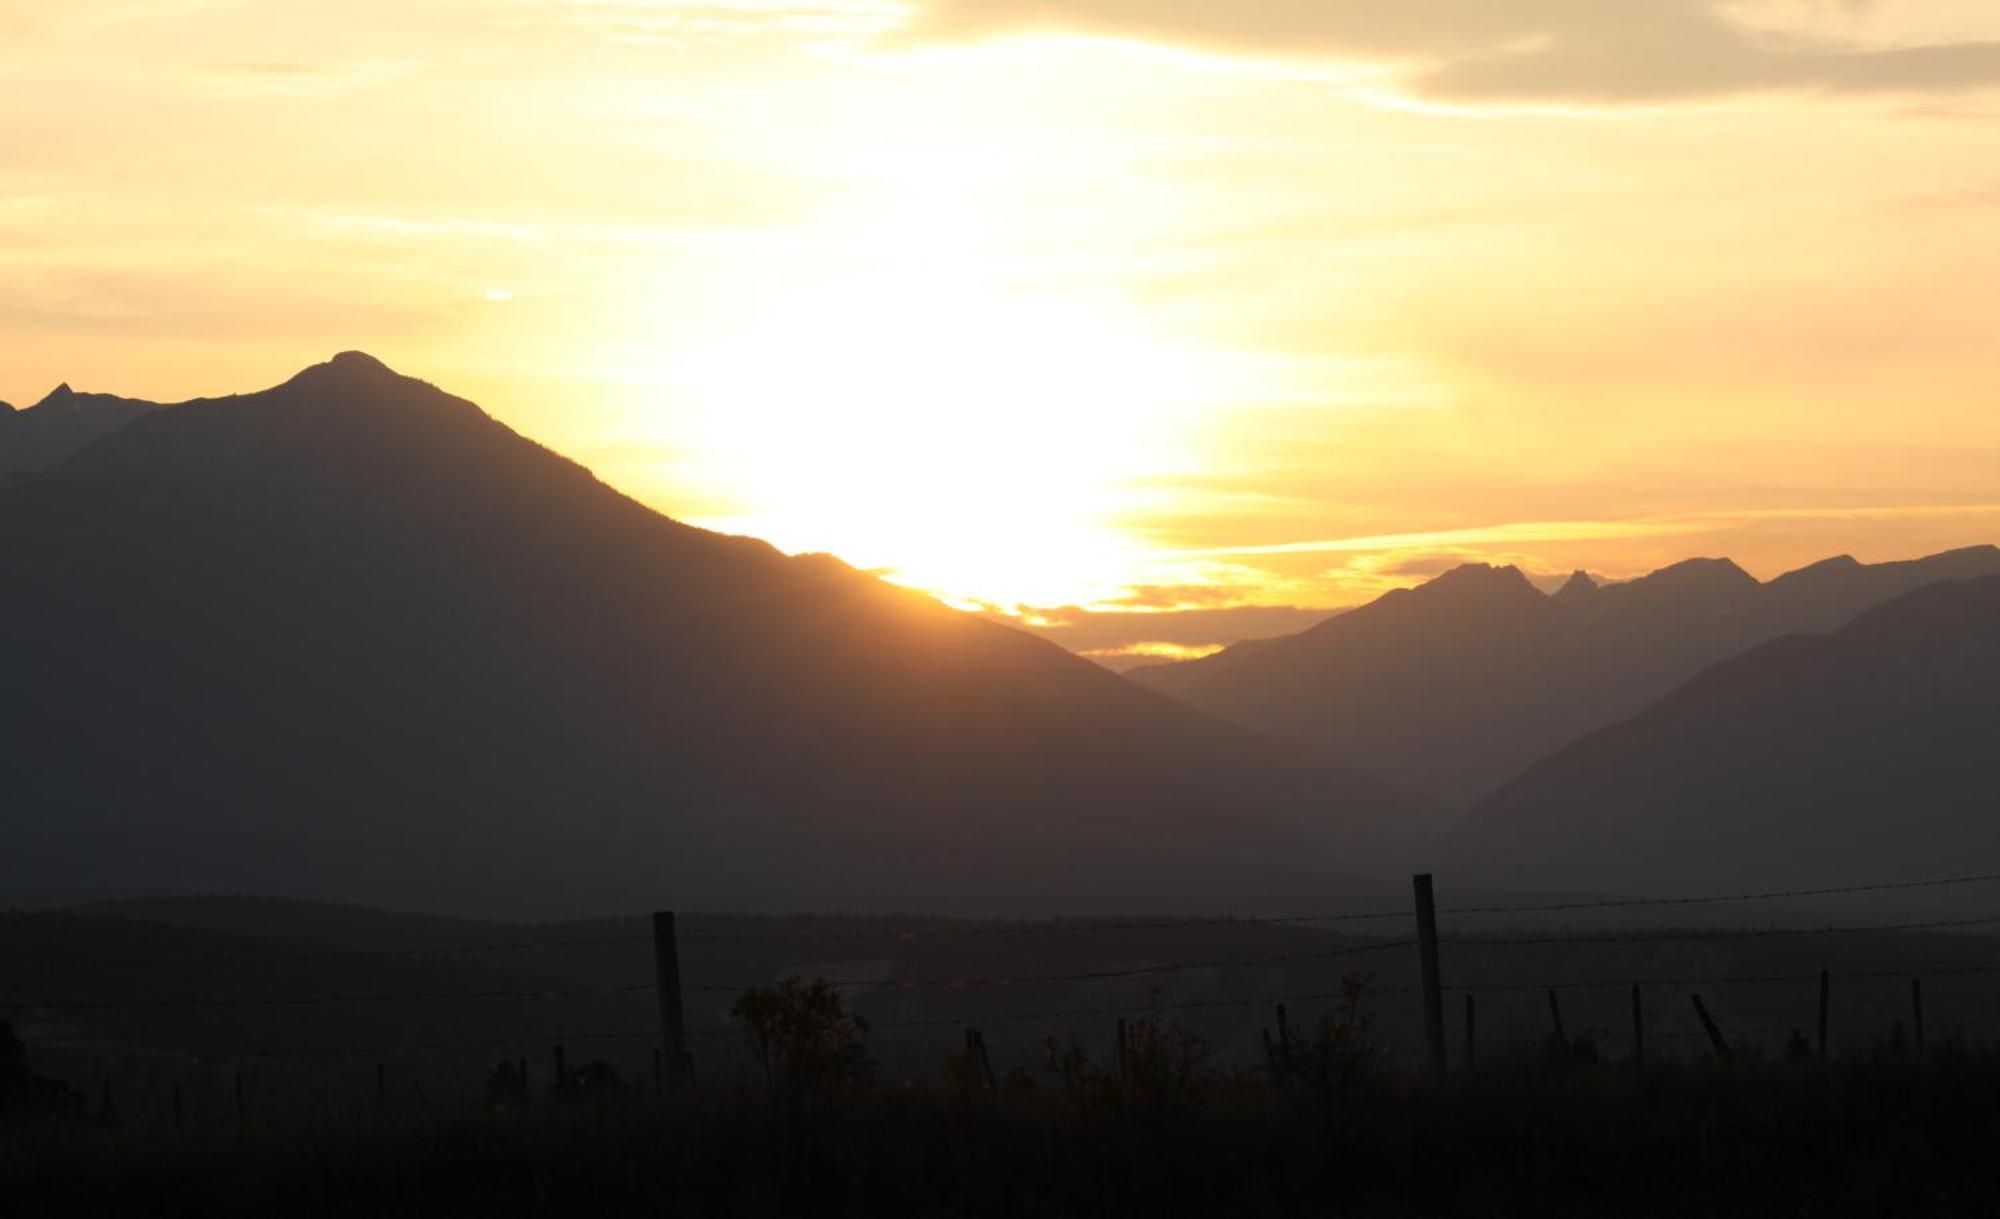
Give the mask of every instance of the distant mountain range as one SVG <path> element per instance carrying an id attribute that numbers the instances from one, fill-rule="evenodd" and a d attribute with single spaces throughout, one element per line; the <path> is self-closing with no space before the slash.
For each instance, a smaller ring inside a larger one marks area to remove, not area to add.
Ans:
<path id="1" fill-rule="evenodd" d="M 1865 565 L 1842 556 L 1760 583 L 1728 560 L 1692 559 L 1628 583 L 1599 585 L 1580 572 L 1552 596 L 1540 591 L 1516 568 L 1464 565 L 1418 588 L 1393 592 L 1297 635 L 1246 643 L 1201 660 L 1135 669 L 1129 678 L 1220 717 L 1307 744 L 1335 763 L 1364 767 L 1395 784 L 1462 808 L 1583 734 L 1634 715 L 1712 664 L 1785 635 L 1834 631 L 1871 608 L 1930 584 L 2000 573 L 2000 549 L 1985 545 L 1906 562 Z"/>
<path id="2" fill-rule="evenodd" d="M 1833 634 L 1782 637 L 1709 669 L 1636 717 L 1586 735 L 1479 802 L 1443 853 L 1460 874 L 1506 878 L 1507 883 L 1637 891 L 1683 889 L 1692 877 L 1707 885 L 1759 889 L 1823 883 L 1830 877 L 1917 878 L 2000 872 L 2000 576 L 1928 585 L 1868 612 Z"/>
<path id="3" fill-rule="evenodd" d="M 1048 643 L 845 567 L 667 520 L 439 389 L 349 352 L 265 392 L 169 405 L 60 390 L 30 409 L 0 411 L 0 682 L 0 897 L 249 892 L 528 917 L 660 907 L 1011 912 L 1327 908 L 1415 861 L 1469 886 L 1571 892 L 1743 888 L 1961 871 L 2000 856 L 2000 820 L 1985 811 L 2000 723 L 2000 549 L 1981 546 L 1894 564 L 1832 559 L 1760 584 L 1728 560 L 1693 559 L 1628 583 L 1601 585 L 1582 573 L 1546 594 L 1514 568 L 1468 565 L 1291 635 L 1118 677 Z"/>
<path id="4" fill-rule="evenodd" d="M 120 428 L 138 416 L 158 408 L 156 404 L 99 394 L 77 394 L 65 383 L 33 406 L 20 410 L 0 401 L 0 477 L 50 466 L 97 439 Z"/>
<path id="5" fill-rule="evenodd" d="M 1256 905 L 1295 892 L 1323 904 L 1337 880 L 1429 825 L 1426 806 L 1296 745 L 1209 718 L 1034 638 L 887 585 L 825 557 L 788 558 L 761 542 L 702 531 L 659 516 L 447 393 L 350 352 L 265 392 L 168 406 L 61 391 L 0 425 L 0 559 L 6 698 L 0 701 L 0 893 L 258 892 L 520 916 L 659 907 L 1047 910 Z"/>

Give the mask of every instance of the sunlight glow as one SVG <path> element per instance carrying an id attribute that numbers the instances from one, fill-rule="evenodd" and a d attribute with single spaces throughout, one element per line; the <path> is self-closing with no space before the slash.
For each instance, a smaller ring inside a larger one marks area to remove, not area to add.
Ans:
<path id="1" fill-rule="evenodd" d="M 684 397 L 702 466 L 737 499 L 740 509 L 699 523 L 765 537 L 790 552 L 822 550 L 957 603 L 1004 607 L 1093 602 L 1119 595 L 1139 573 L 1147 548 L 1116 525 L 1141 499 L 1137 478 L 1190 463 L 1184 419 L 1202 396 L 1215 392 L 1213 368 L 1177 344 L 1142 330 L 1131 310 L 1112 297 L 1056 296 L 1019 286 L 964 221 L 979 209 L 942 194 L 878 220 L 851 244 L 889 251 L 883 262 L 817 277 L 791 276 L 783 299 L 759 297 L 676 351 L 673 365 L 655 369 L 661 392 Z"/>

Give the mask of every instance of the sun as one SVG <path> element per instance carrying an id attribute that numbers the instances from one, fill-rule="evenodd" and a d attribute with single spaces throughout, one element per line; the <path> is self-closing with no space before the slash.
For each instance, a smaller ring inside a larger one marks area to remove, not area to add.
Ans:
<path id="1" fill-rule="evenodd" d="M 1117 594 L 1146 562 L 1145 547 L 1118 525 L 1143 494 L 1144 479 L 1185 463 L 1183 409 L 1197 380 L 1195 361 L 1182 347 L 1146 332 L 1115 299 L 1016 286 L 994 268 L 914 238 L 911 256 L 801 283 L 675 351 L 674 392 L 689 397 L 686 434 L 704 471 L 738 507 L 698 523 L 761 536 L 790 551 L 824 551 L 957 603 L 1002 607 L 1091 603 Z"/>

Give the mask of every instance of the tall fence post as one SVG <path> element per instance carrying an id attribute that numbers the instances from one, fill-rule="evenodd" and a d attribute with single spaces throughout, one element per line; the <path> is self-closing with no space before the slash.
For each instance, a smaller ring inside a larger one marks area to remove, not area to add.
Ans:
<path id="1" fill-rule="evenodd" d="M 1418 935 L 1423 999 L 1429 1063 L 1433 1076 L 1442 1076 L 1448 1069 L 1433 881 L 1432 873 L 1415 874 L 1412 879 Z"/>
<path id="2" fill-rule="evenodd" d="M 1823 968 L 1819 975 L 1819 995 L 1817 1017 L 1817 1050 L 1818 1060 L 1823 1064 L 1828 1060 L 1828 1028 L 1830 997 L 1830 975 L 1828 970 Z"/>
<path id="3" fill-rule="evenodd" d="M 1920 1052 L 1925 1048 L 1926 1040 L 1922 987 L 1921 978 L 1911 978 L 1911 995 L 1913 1015 L 1913 1025 L 1916 1047 Z"/>
<path id="4" fill-rule="evenodd" d="M 1635 1064 L 1644 1065 L 1646 1056 L 1645 1033 L 1641 986 L 1635 982 L 1631 987 L 1630 1000 L 1634 1047 L 1633 1057 Z"/>
<path id="5" fill-rule="evenodd" d="M 669 1089 L 678 1092 L 691 1087 L 691 1065 L 686 1047 L 680 972 L 674 912 L 657 912 L 652 916 L 661 1045 Z"/>
<path id="6" fill-rule="evenodd" d="M 1570 1048 L 1560 1008 L 1558 995 L 1555 989 L 1550 989 L 1545 993 L 1552 1023 L 1552 1035 L 1554 1043 L 1560 1050 L 1567 1052 Z"/>

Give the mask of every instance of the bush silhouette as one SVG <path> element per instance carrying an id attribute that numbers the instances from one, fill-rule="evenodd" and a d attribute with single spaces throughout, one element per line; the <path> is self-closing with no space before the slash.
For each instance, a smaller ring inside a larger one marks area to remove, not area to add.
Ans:
<path id="1" fill-rule="evenodd" d="M 863 1041 L 870 1025 L 864 1017 L 847 1012 L 839 988 L 823 978 L 807 983 L 794 975 L 772 988 L 753 988 L 744 992 L 732 1008 L 731 1017 L 739 1024 L 773 1098 L 783 1111 L 795 1117 L 829 1106 L 868 1084 L 874 1067 Z"/>

